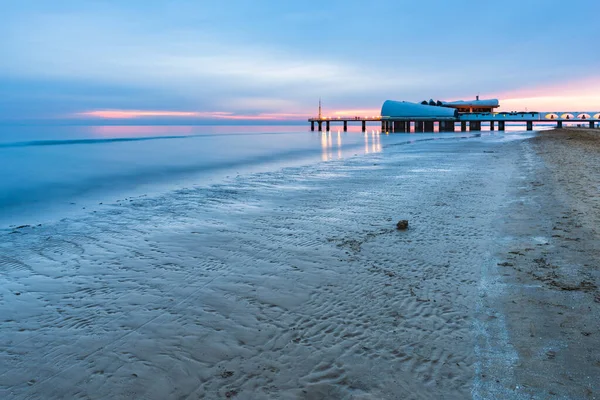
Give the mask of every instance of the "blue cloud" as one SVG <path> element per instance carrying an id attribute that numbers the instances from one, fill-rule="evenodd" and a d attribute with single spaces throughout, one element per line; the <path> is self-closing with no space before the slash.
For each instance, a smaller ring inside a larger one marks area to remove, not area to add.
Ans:
<path id="1" fill-rule="evenodd" d="M 382 1 L 327 1 L 284 2 L 231 0 L 226 2 L 174 2 L 133 0 L 125 2 L 36 1 L 4 3 L 0 23 L 0 66 L 2 105 L 0 118 L 53 118 L 95 109 L 148 109 L 248 113 L 309 112 L 320 95 L 334 108 L 377 108 L 386 97 L 412 100 L 465 97 L 477 93 L 504 91 L 597 75 L 600 54 L 592 50 L 600 33 L 598 25 L 560 16 L 566 5 L 561 1 L 517 1 L 487 2 L 465 0 L 416 2 Z M 569 5 L 590 15 L 599 15 L 600 3 L 591 0 Z"/>

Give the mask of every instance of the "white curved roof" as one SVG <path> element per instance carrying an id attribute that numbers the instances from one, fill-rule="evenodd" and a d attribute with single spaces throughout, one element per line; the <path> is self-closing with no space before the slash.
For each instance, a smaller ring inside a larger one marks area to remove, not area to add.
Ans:
<path id="1" fill-rule="evenodd" d="M 449 107 L 499 107 L 499 99 L 485 99 L 483 100 L 478 100 L 462 101 L 464 100 L 449 102 L 442 102 L 443 105 Z"/>
<path id="2" fill-rule="evenodd" d="M 440 119 L 455 118 L 457 111 L 451 108 L 426 105 L 401 101 L 403 102 L 388 100 L 382 104 L 381 117 L 400 118 L 433 119 L 435 118 Z"/>

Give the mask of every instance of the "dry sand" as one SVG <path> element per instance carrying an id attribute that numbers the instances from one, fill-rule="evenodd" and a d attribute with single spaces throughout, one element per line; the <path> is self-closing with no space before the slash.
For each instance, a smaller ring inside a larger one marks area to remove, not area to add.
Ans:
<path id="1" fill-rule="evenodd" d="M 387 147 L 385 153 L 243 177 L 205 189 L 187 189 L 162 197 L 128 199 L 85 217 L 0 233 L 0 399 L 112 398 L 177 399 L 465 399 L 594 398 L 600 387 L 598 262 L 599 180 L 597 143 L 582 135 L 548 132 L 532 140 L 452 140 Z M 398 219 L 409 219 L 409 230 L 399 231 L 394 228 Z"/>
<path id="2" fill-rule="evenodd" d="M 507 206 L 505 217 L 501 224 L 508 238 L 507 252 L 501 255 L 502 279 L 507 282 L 507 293 L 501 297 L 511 341 L 518 353 L 519 360 L 514 370 L 516 382 L 525 392 L 538 398 L 562 398 L 577 399 L 600 398 L 600 227 L 600 131 L 584 129 L 564 129 L 544 132 L 523 145 L 531 147 L 534 153 L 519 160 L 519 169 L 523 175 L 520 184 L 513 188 L 515 201 Z M 535 157 L 541 157 L 543 163 L 536 162 Z"/>

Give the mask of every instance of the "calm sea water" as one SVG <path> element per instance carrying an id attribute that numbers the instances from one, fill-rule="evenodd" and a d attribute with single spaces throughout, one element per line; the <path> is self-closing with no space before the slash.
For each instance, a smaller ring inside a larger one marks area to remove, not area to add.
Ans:
<path id="1" fill-rule="evenodd" d="M 116 201 L 127 196 L 140 195 L 182 187 L 215 183 L 228 177 L 268 170 L 382 152 L 387 146 L 399 143 L 465 135 L 460 133 L 426 134 L 382 134 L 373 126 L 364 133 L 357 127 L 351 127 L 349 132 L 334 130 L 328 133 L 310 132 L 306 126 L 63 126 L 59 127 L 29 126 L 0 126 L 0 224 L 32 223 L 61 216 L 65 213 Z"/>

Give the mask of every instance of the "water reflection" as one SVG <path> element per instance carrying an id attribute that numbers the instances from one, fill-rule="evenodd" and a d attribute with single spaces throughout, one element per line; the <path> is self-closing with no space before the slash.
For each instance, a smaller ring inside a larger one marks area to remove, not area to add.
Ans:
<path id="1" fill-rule="evenodd" d="M 356 140 L 361 140 L 357 133 L 342 132 L 339 130 L 336 132 L 326 131 L 320 132 L 320 138 L 322 153 L 321 157 L 322 161 L 327 161 L 335 159 L 342 159 L 345 151 L 347 156 L 356 155 L 356 146 L 361 144 Z M 373 130 L 359 134 L 363 136 L 362 141 L 362 149 L 365 154 L 378 153 L 382 151 L 381 134 L 379 130 Z M 335 153 L 334 150 L 334 135 L 335 137 Z"/>
<path id="2" fill-rule="evenodd" d="M 109 125 L 99 126 L 90 125 L 82 128 L 86 137 L 120 138 L 125 137 L 177 136 L 206 135 L 222 134 L 224 135 L 233 134 L 237 135 L 244 134 L 272 134 L 297 133 L 304 132 L 304 126 L 266 125 Z"/>
<path id="3" fill-rule="evenodd" d="M 322 161 L 328 161 L 330 158 L 328 142 L 328 136 L 331 132 L 321 132 L 321 139 L 322 157 Z"/>
<path id="4" fill-rule="evenodd" d="M 382 148 L 381 149 L 380 135 L 378 132 L 372 131 L 371 135 L 372 143 L 372 151 L 373 153 L 377 153 L 381 152 Z"/>
<path id="5" fill-rule="evenodd" d="M 194 127 L 190 126 L 134 126 L 109 125 L 105 126 L 90 126 L 88 128 L 93 137 L 117 138 L 128 137 L 146 137 L 166 135 L 190 135 L 194 133 Z"/>

